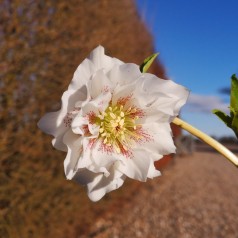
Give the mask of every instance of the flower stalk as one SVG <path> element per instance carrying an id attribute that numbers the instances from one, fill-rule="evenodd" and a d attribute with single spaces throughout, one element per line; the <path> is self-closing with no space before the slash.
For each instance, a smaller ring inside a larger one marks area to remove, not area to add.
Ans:
<path id="1" fill-rule="evenodd" d="M 212 138 L 206 134 L 194 127 L 193 126 L 177 117 L 173 120 L 173 123 L 179 126 L 183 129 L 184 129 L 190 133 L 203 141 L 212 147 L 229 160 L 236 166 L 238 166 L 238 159 L 236 155 L 234 154 L 228 149 L 217 141 Z"/>

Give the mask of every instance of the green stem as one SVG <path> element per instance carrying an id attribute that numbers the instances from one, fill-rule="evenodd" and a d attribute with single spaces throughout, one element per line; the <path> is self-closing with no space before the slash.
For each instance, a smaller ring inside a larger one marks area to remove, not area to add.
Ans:
<path id="1" fill-rule="evenodd" d="M 190 133 L 203 141 L 215 149 L 220 153 L 223 155 L 235 165 L 238 166 L 238 159 L 236 155 L 235 155 L 229 150 L 217 141 L 212 138 L 206 134 L 197 129 L 181 119 L 176 117 L 173 121 L 173 123 L 179 126 L 184 129 Z"/>

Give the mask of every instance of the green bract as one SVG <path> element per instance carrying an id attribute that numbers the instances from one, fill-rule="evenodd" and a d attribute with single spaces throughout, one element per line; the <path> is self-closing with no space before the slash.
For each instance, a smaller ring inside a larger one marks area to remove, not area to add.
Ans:
<path id="1" fill-rule="evenodd" d="M 147 71 L 155 59 L 158 55 L 160 53 L 155 53 L 145 59 L 141 65 L 140 66 L 140 71 L 143 73 L 147 72 Z"/>
<path id="2" fill-rule="evenodd" d="M 230 100 L 230 116 L 225 114 L 225 113 L 217 109 L 214 109 L 212 112 L 220 118 L 227 126 L 228 127 L 232 129 L 236 135 L 237 139 L 238 137 L 238 80 L 235 74 L 231 76 L 231 90 L 230 95 L 231 93 Z"/>

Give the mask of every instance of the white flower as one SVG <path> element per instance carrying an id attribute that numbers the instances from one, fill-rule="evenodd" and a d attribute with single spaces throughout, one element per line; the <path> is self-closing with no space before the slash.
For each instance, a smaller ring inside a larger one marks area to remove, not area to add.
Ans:
<path id="1" fill-rule="evenodd" d="M 68 153 L 64 162 L 65 172 L 67 179 L 73 179 L 83 185 L 87 185 L 89 198 L 94 201 L 99 200 L 107 193 L 122 186 L 126 176 L 143 182 L 148 178 L 152 178 L 160 175 L 159 171 L 155 169 L 154 162 L 167 154 L 174 153 L 175 149 L 171 134 L 170 123 L 179 112 L 180 108 L 187 100 L 188 92 L 185 88 L 169 80 L 162 80 L 149 73 L 141 73 L 138 65 L 123 62 L 105 55 L 103 46 L 99 46 L 79 65 L 67 90 L 62 97 L 62 107 L 59 111 L 46 114 L 40 121 L 38 125 L 45 132 L 54 136 L 53 147 Z"/>

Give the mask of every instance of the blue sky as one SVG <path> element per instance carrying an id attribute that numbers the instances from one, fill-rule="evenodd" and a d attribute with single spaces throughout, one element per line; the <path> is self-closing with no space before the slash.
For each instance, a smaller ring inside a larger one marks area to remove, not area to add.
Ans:
<path id="1" fill-rule="evenodd" d="M 228 135 L 233 135 L 232 131 L 223 125 L 221 121 L 210 112 L 213 108 L 226 109 L 229 104 L 229 95 L 220 94 L 219 89 L 230 86 L 230 76 L 235 73 L 238 74 L 238 0 L 169 0 L 136 0 L 137 6 L 140 13 L 154 37 L 155 51 L 160 53 L 159 58 L 164 65 L 168 76 L 176 82 L 185 86 L 191 91 L 190 99 L 182 111 L 182 118 L 198 128 L 211 135 L 219 136 Z"/>

